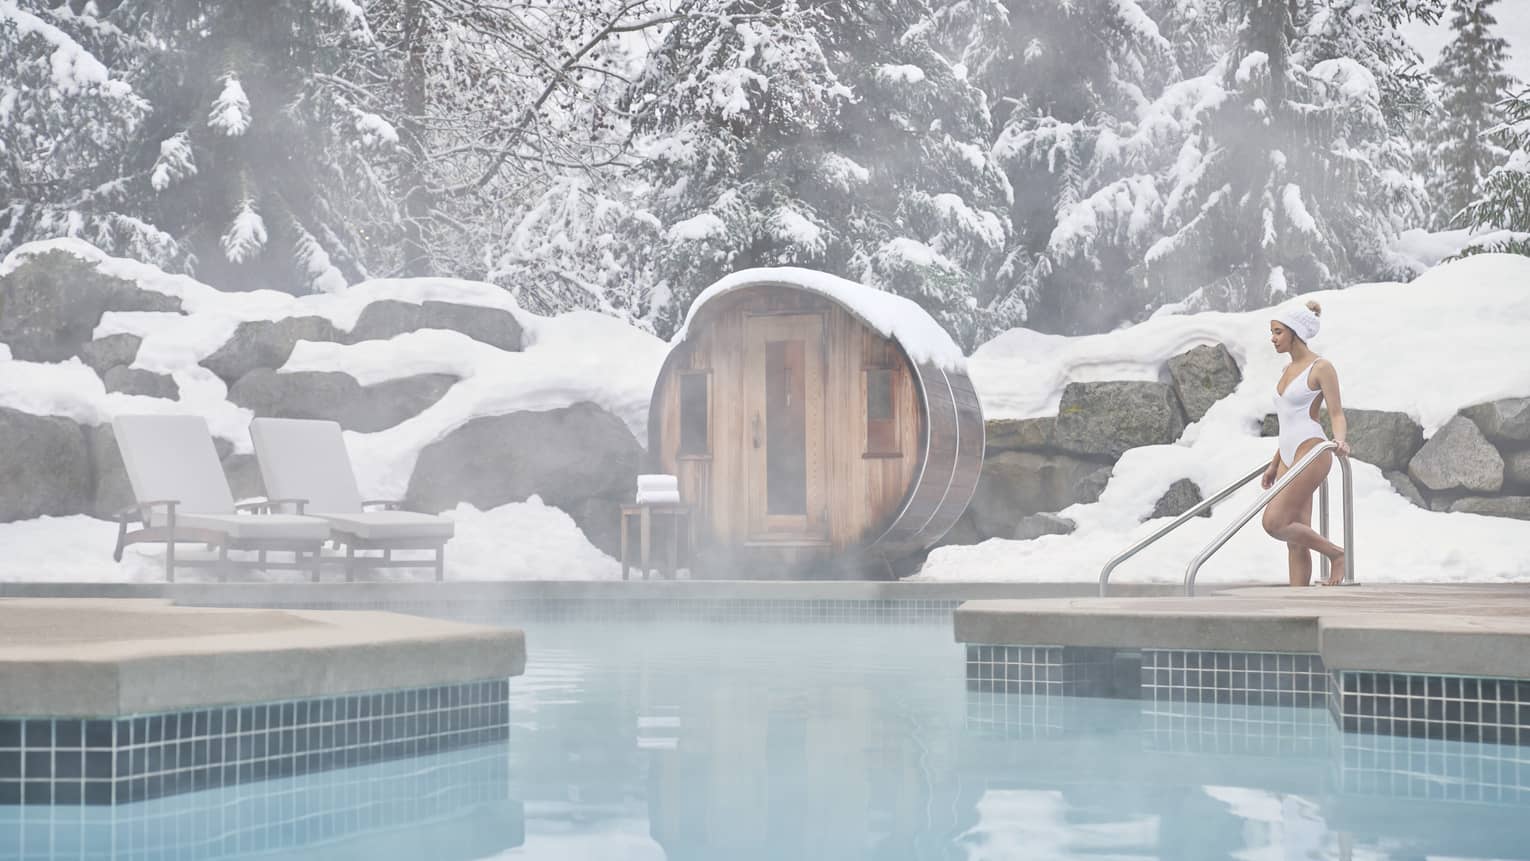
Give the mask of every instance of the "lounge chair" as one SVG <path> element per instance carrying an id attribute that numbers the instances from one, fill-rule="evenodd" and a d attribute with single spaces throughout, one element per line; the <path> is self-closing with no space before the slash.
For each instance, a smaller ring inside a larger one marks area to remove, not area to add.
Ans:
<path id="1" fill-rule="evenodd" d="M 328 522 L 334 542 L 345 545 L 346 580 L 352 580 L 357 568 L 420 567 L 420 560 L 395 560 L 391 553 L 396 550 L 433 550 L 436 580 L 444 579 L 444 546 L 454 533 L 454 522 L 436 515 L 400 510 L 396 500 L 362 500 L 339 424 L 331 421 L 261 418 L 252 421 L 250 430 L 265 488 L 273 497 L 308 499 L 307 513 Z M 382 556 L 357 556 L 357 551 L 382 550 Z"/>
<path id="2" fill-rule="evenodd" d="M 268 513 L 272 501 L 236 505 L 204 418 L 190 415 L 134 415 L 117 417 L 111 424 L 137 504 L 119 513 L 119 534 L 113 558 L 120 563 L 125 546 L 137 543 L 162 543 L 166 546 L 165 569 L 167 581 L 174 581 L 175 567 L 219 567 L 224 573 L 234 567 L 311 570 L 314 581 L 319 577 L 319 554 L 328 535 L 328 522 L 303 515 L 302 499 L 282 500 L 294 507 L 294 514 Z M 218 560 L 176 560 L 176 543 L 201 543 L 219 549 Z M 256 551 L 259 559 L 252 563 L 229 560 L 229 550 Z M 293 562 L 276 562 L 265 559 L 269 551 L 294 553 Z M 143 527 L 130 531 L 130 524 L 137 522 Z"/>

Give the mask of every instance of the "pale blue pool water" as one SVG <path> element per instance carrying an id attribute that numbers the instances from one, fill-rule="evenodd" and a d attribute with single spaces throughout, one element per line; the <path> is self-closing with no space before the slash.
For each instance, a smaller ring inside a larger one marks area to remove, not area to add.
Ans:
<path id="1" fill-rule="evenodd" d="M 701 624 L 529 624 L 527 673 L 513 682 L 511 742 L 426 758 L 109 808 L 0 807 L 0 858 L 87 858 L 522 859 L 878 859 L 1530 859 L 1530 752 L 1519 748 L 1341 735 L 1323 711 L 1223 706 L 1158 708 L 1147 702 L 970 694 L 965 690 L 962 651 L 946 626 Z"/>

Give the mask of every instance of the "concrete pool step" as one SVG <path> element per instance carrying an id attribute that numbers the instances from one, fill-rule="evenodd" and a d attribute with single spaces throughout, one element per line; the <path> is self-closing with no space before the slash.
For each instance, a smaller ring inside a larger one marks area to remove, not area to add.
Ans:
<path id="1" fill-rule="evenodd" d="M 107 717 L 229 704 L 288 700 L 359 692 L 437 686 L 520 675 L 525 663 L 524 637 L 520 631 L 376 611 L 259 610 L 181 607 L 157 599 L 16 599 L 0 599 L 0 715 Z"/>
<path id="2" fill-rule="evenodd" d="M 1416 673 L 1530 679 L 1530 585 L 1361 585 L 1339 588 L 1242 587 L 1200 597 L 1084 598 L 967 601 L 953 613 L 957 641 L 970 644 L 1045 645 L 1245 652 L 1289 652 L 1321 655 L 1326 669 L 1398 673 Z"/>

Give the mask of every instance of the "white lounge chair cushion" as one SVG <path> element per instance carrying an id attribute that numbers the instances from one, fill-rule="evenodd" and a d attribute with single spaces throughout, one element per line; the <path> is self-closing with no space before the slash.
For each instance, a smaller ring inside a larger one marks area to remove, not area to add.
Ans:
<path id="1" fill-rule="evenodd" d="M 426 538 L 448 539 L 454 534 L 454 522 L 445 518 L 428 514 L 405 511 L 386 510 L 380 511 L 334 513 L 320 512 L 313 515 L 325 519 L 336 532 L 344 532 L 362 539 Z"/>
<path id="2" fill-rule="evenodd" d="M 192 514 L 183 517 L 177 514 L 177 527 L 204 529 L 220 532 L 235 540 L 252 539 L 304 541 L 322 542 L 330 537 L 330 524 L 326 521 L 315 517 L 283 514 Z"/>
<path id="3" fill-rule="evenodd" d="M 177 513 L 234 514 L 234 501 L 204 418 L 193 415 L 122 415 L 112 421 L 113 430 L 135 498 L 139 501 L 175 500 Z M 153 512 L 157 521 L 162 516 L 164 508 L 156 507 Z"/>
<path id="4" fill-rule="evenodd" d="M 339 424 L 331 421 L 267 418 L 257 418 L 251 422 L 250 431 L 267 495 L 271 499 L 302 499 L 307 501 L 305 512 L 358 513 L 362 512 L 362 500 Z"/>

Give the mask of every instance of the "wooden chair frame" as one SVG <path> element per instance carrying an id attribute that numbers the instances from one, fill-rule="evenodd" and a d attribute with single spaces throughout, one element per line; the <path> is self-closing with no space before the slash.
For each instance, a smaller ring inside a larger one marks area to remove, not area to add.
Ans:
<path id="1" fill-rule="evenodd" d="M 166 549 L 165 564 L 166 582 L 174 582 L 175 566 L 218 568 L 220 579 L 233 569 L 281 570 L 309 570 L 314 583 L 319 580 L 319 565 L 323 539 L 264 538 L 256 539 L 238 539 L 218 530 L 176 525 L 178 500 L 150 500 L 136 503 L 120 511 L 117 516 L 119 528 L 113 559 L 120 563 L 126 546 L 139 543 L 164 544 Z M 199 543 L 219 550 L 217 560 L 184 560 L 177 562 L 175 548 L 176 543 Z M 302 514 L 307 501 L 293 498 L 236 504 L 235 512 L 269 513 L 275 505 L 295 505 L 297 514 Z M 234 560 L 228 556 L 230 550 L 257 552 L 256 562 Z M 267 561 L 267 552 L 293 552 L 293 562 Z M 152 526 L 150 515 L 155 508 L 164 508 L 164 526 Z M 144 523 L 144 527 L 129 532 L 129 524 Z"/>

